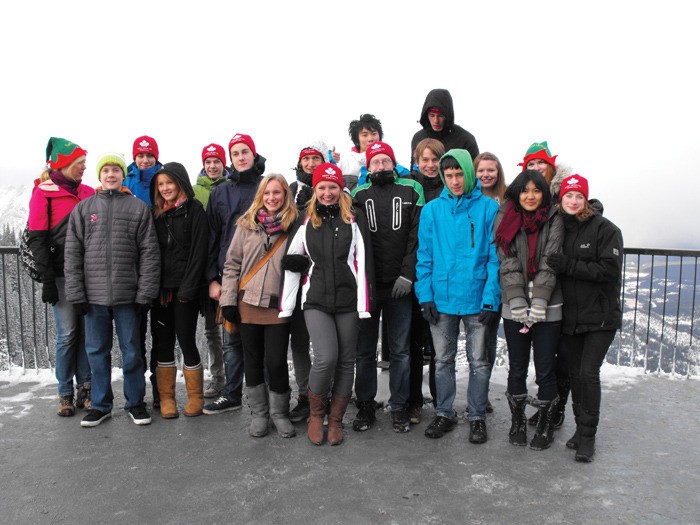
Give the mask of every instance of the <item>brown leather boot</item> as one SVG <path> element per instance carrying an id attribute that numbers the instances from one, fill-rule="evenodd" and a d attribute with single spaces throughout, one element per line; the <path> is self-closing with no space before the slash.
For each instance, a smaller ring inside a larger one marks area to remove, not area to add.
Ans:
<path id="1" fill-rule="evenodd" d="M 184 409 L 185 416 L 192 417 L 201 415 L 203 412 L 204 401 L 203 394 L 203 369 L 200 363 L 199 367 L 194 369 L 183 367 L 183 371 L 188 395 L 188 400 Z"/>
<path id="2" fill-rule="evenodd" d="M 350 399 L 349 395 L 344 396 L 334 392 L 331 399 L 330 412 L 328 419 L 328 443 L 333 446 L 341 444 L 344 439 L 342 421 Z"/>
<path id="3" fill-rule="evenodd" d="M 321 445 L 323 442 L 323 432 L 324 434 L 323 421 L 326 413 L 327 397 L 327 393 L 316 395 L 309 388 L 308 393 L 310 409 L 310 414 L 308 423 L 307 436 L 310 441 L 317 445 Z"/>
<path id="4" fill-rule="evenodd" d="M 160 409 L 161 417 L 168 419 L 173 418 L 177 418 L 179 415 L 175 398 L 175 386 L 177 371 L 176 366 L 167 367 L 163 367 L 159 365 L 156 369 L 157 385 L 160 398 Z"/>

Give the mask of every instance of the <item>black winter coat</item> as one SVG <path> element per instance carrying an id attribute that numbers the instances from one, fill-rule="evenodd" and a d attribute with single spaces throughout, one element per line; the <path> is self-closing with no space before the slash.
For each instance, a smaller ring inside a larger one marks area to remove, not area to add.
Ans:
<path id="1" fill-rule="evenodd" d="M 611 222 L 598 214 L 583 223 L 571 215 L 564 215 L 565 234 L 563 252 L 567 259 L 567 263 L 563 273 L 560 277 L 563 295 L 563 319 L 562 332 L 570 335 L 594 331 L 615 330 L 621 328 L 622 314 L 620 298 L 623 254 L 623 240 L 621 231 Z"/>
<path id="2" fill-rule="evenodd" d="M 468 150 L 473 160 L 480 152 L 475 138 L 472 134 L 455 123 L 452 97 L 447 89 L 433 89 L 427 95 L 422 109 L 419 122 L 423 128 L 413 136 L 411 144 L 411 162 L 410 166 L 412 169 L 415 161 L 413 157 L 417 145 L 422 139 L 430 138 L 438 140 L 445 146 L 445 150 L 456 149 L 464 149 Z M 432 107 L 440 108 L 446 118 L 443 129 L 437 132 L 432 129 L 428 117 L 428 110 Z"/>
<path id="3" fill-rule="evenodd" d="M 194 198 L 194 191 L 184 167 L 178 163 L 166 163 L 161 170 L 176 179 L 187 195 L 187 200 L 175 208 L 170 209 L 154 219 L 156 233 L 161 254 L 161 289 L 178 289 L 177 298 L 183 301 L 199 300 L 208 283 L 206 279 L 206 271 L 208 259 L 208 221 L 202 204 Z M 151 199 L 155 201 L 157 175 L 151 181 Z"/>
<path id="4" fill-rule="evenodd" d="M 218 185 L 211 193 L 206 211 L 209 224 L 208 261 L 207 278 L 209 282 L 216 280 L 220 282 L 226 260 L 226 255 L 236 229 L 236 223 L 239 217 L 244 214 L 251 205 L 265 169 L 266 159 L 258 154 L 252 168 L 242 173 L 237 171 L 231 167 L 231 175 L 228 182 Z"/>
<path id="5" fill-rule="evenodd" d="M 367 219 L 374 255 L 374 272 L 377 289 L 391 287 L 400 276 L 414 283 L 417 258 L 416 253 L 418 245 L 418 227 L 421 209 L 425 201 L 420 184 L 407 178 L 398 178 L 394 174 L 394 183 L 379 184 L 370 178 L 367 183 L 357 187 L 353 192 L 354 204 L 363 210 Z"/>
<path id="6" fill-rule="evenodd" d="M 431 201 L 439 197 L 444 187 L 441 177 L 438 175 L 434 177 L 427 177 L 418 171 L 412 171 L 412 172 L 402 177 L 408 179 L 417 181 L 422 187 L 426 204 Z"/>

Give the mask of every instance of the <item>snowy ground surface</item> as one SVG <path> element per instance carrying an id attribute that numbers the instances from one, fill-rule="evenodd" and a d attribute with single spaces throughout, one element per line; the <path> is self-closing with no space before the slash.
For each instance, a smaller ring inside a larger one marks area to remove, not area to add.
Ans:
<path id="1" fill-rule="evenodd" d="M 163 421 L 156 413 L 151 426 L 138 428 L 119 407 L 123 404 L 119 374 L 115 374 L 115 409 L 113 419 L 94 429 L 80 428 L 81 410 L 75 418 L 56 417 L 55 381 L 49 371 L 3 372 L 0 377 L 0 523 L 150 523 L 279 523 L 516 524 L 700 523 L 700 453 L 698 449 L 700 381 L 641 374 L 633 369 L 605 365 L 603 375 L 603 404 L 596 459 L 592 464 L 578 464 L 564 444 L 574 429 L 571 410 L 551 449 L 539 452 L 508 445 L 509 414 L 505 397 L 506 368 L 495 367 L 491 385 L 491 398 L 496 411 L 487 418 L 489 441 L 484 445 L 469 445 L 466 420 L 442 440 L 428 440 L 423 433 L 433 414 L 432 406 L 425 408 L 423 421 L 404 436 L 392 432 L 389 413 L 379 412 L 377 425 L 365 433 L 354 433 L 349 425 L 357 409 L 351 406 L 346 417 L 346 442 L 340 447 L 312 446 L 305 437 L 305 425 L 297 424 L 298 437 L 284 440 L 272 431 L 267 437 L 257 439 L 247 436 L 248 410 L 219 415 Z M 459 366 L 457 410 L 465 410 L 467 369 Z M 388 372 L 380 372 L 380 400 L 388 399 Z M 178 383 L 178 405 L 185 405 L 184 384 Z"/>

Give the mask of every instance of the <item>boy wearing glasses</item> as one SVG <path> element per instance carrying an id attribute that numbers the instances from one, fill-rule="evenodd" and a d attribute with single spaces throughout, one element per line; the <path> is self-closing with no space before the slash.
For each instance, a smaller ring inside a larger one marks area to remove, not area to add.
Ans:
<path id="1" fill-rule="evenodd" d="M 371 318 L 360 320 L 360 329 L 357 348 L 355 392 L 359 411 L 353 423 L 354 431 L 364 431 L 369 429 L 375 421 L 377 383 L 376 356 L 380 313 L 387 325 L 388 343 L 390 350 L 390 404 L 394 431 L 402 433 L 409 431 L 408 402 L 409 390 L 410 348 L 409 341 L 412 305 L 412 290 L 415 274 L 418 226 L 421 209 L 425 202 L 422 187 L 416 181 L 397 177 L 395 153 L 387 143 L 376 141 L 369 145 L 366 151 L 366 165 L 368 172 L 368 180 L 353 191 L 354 203 L 364 211 L 368 221 L 374 256 L 376 289 Z"/>

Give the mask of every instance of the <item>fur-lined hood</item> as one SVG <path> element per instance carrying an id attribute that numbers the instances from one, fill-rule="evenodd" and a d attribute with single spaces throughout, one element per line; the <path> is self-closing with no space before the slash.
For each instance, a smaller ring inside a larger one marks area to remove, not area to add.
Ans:
<path id="1" fill-rule="evenodd" d="M 553 197 L 558 196 L 561 186 L 563 180 L 567 177 L 573 174 L 572 168 L 567 164 L 557 163 L 556 167 L 556 171 L 555 175 L 550 183 L 550 190 Z"/>

